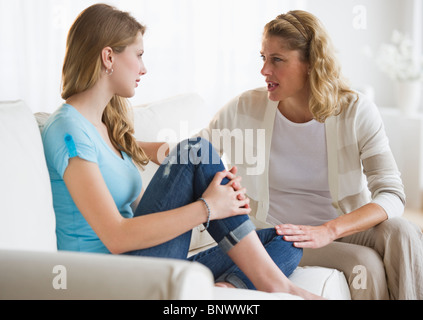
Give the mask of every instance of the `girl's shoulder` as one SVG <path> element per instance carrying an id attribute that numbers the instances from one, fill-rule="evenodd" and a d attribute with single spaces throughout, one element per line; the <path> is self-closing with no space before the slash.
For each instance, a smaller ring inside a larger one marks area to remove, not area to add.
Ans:
<path id="1" fill-rule="evenodd" d="M 50 135 L 56 135 L 62 133 L 74 133 L 83 132 L 86 134 L 90 134 L 91 129 L 86 120 L 76 109 L 71 106 L 67 104 L 63 104 L 49 117 L 43 126 L 42 131 L 42 136 L 46 137 Z"/>
<path id="2" fill-rule="evenodd" d="M 62 145 L 71 137 L 75 143 L 86 145 L 95 146 L 97 142 L 95 129 L 76 109 L 69 105 L 64 104 L 55 111 L 47 120 L 42 129 L 42 138 L 45 148 L 50 148 L 54 149 Z"/>

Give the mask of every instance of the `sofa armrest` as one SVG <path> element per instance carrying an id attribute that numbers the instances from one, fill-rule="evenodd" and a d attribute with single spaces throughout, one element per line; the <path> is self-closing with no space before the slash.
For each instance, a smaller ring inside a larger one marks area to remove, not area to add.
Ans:
<path id="1" fill-rule="evenodd" d="M 210 271 L 201 264 L 169 259 L 151 258 L 63 252 L 33 252 L 0 250 L 0 299 L 24 299 L 28 300 L 37 299 L 71 299 L 117 300 L 124 299 L 145 300 L 149 299 L 160 300 L 168 300 L 213 299 L 213 277 Z"/>

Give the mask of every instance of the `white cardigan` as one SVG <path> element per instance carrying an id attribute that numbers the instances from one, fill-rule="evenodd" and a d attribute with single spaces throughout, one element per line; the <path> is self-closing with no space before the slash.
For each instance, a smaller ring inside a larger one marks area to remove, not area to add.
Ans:
<path id="1" fill-rule="evenodd" d="M 354 102 L 339 115 L 328 118 L 325 123 L 328 158 L 329 186 L 334 206 L 340 215 L 348 213 L 370 202 L 376 203 L 382 206 L 390 218 L 402 215 L 405 203 L 404 190 L 398 169 L 394 160 L 379 112 L 376 106 L 360 93 L 358 101 Z M 199 135 L 209 140 L 221 155 L 226 153 L 229 166 L 237 165 L 238 175 L 242 176 L 242 183 L 247 189 L 247 193 L 251 201 L 252 212 L 251 217 L 258 227 L 269 227 L 266 222 L 269 206 L 269 160 L 274 121 L 278 104 L 268 99 L 266 87 L 245 92 L 231 101 L 218 112 L 207 128 L 201 131 Z"/>

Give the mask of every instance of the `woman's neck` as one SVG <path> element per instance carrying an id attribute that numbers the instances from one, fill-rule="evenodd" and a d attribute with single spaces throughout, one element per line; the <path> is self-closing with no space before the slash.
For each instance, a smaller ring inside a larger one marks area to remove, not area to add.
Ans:
<path id="1" fill-rule="evenodd" d="M 95 87 L 69 97 L 66 101 L 66 103 L 72 105 L 76 109 L 88 120 L 95 126 L 99 126 L 102 125 L 102 117 L 105 109 L 112 97 L 111 95 L 106 93 L 98 88 Z"/>
<path id="2" fill-rule="evenodd" d="M 314 119 L 314 115 L 310 112 L 308 100 L 309 99 L 301 101 L 292 99 L 285 99 L 287 100 L 280 101 L 278 107 L 279 111 L 289 120 L 295 123 L 306 123 Z"/>

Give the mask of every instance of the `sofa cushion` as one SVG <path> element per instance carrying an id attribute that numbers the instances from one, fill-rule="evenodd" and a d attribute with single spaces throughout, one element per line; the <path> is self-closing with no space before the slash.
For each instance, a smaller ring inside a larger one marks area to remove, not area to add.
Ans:
<path id="1" fill-rule="evenodd" d="M 343 273 L 334 269 L 312 266 L 314 267 L 298 267 L 289 278 L 296 285 L 310 292 L 330 300 L 350 300 L 351 298 L 348 286 L 345 277 Z M 267 293 L 241 289 L 224 289 L 217 287 L 214 290 L 214 295 L 216 300 L 285 300 L 300 299 L 297 297 L 282 293 Z"/>
<path id="2" fill-rule="evenodd" d="M 0 220 L 0 248 L 15 250 L 56 251 L 55 218 L 52 201 L 51 187 L 40 134 L 36 121 L 29 108 L 21 101 L 15 102 L 0 102 L 0 148 L 2 152 L 0 163 Z"/>
<path id="3" fill-rule="evenodd" d="M 297 267 L 296 269 L 289 278 L 294 284 L 315 294 L 330 300 L 351 300 L 350 290 L 347 282 L 344 273 L 335 269 L 316 266 L 306 266 L 304 267 Z"/>

